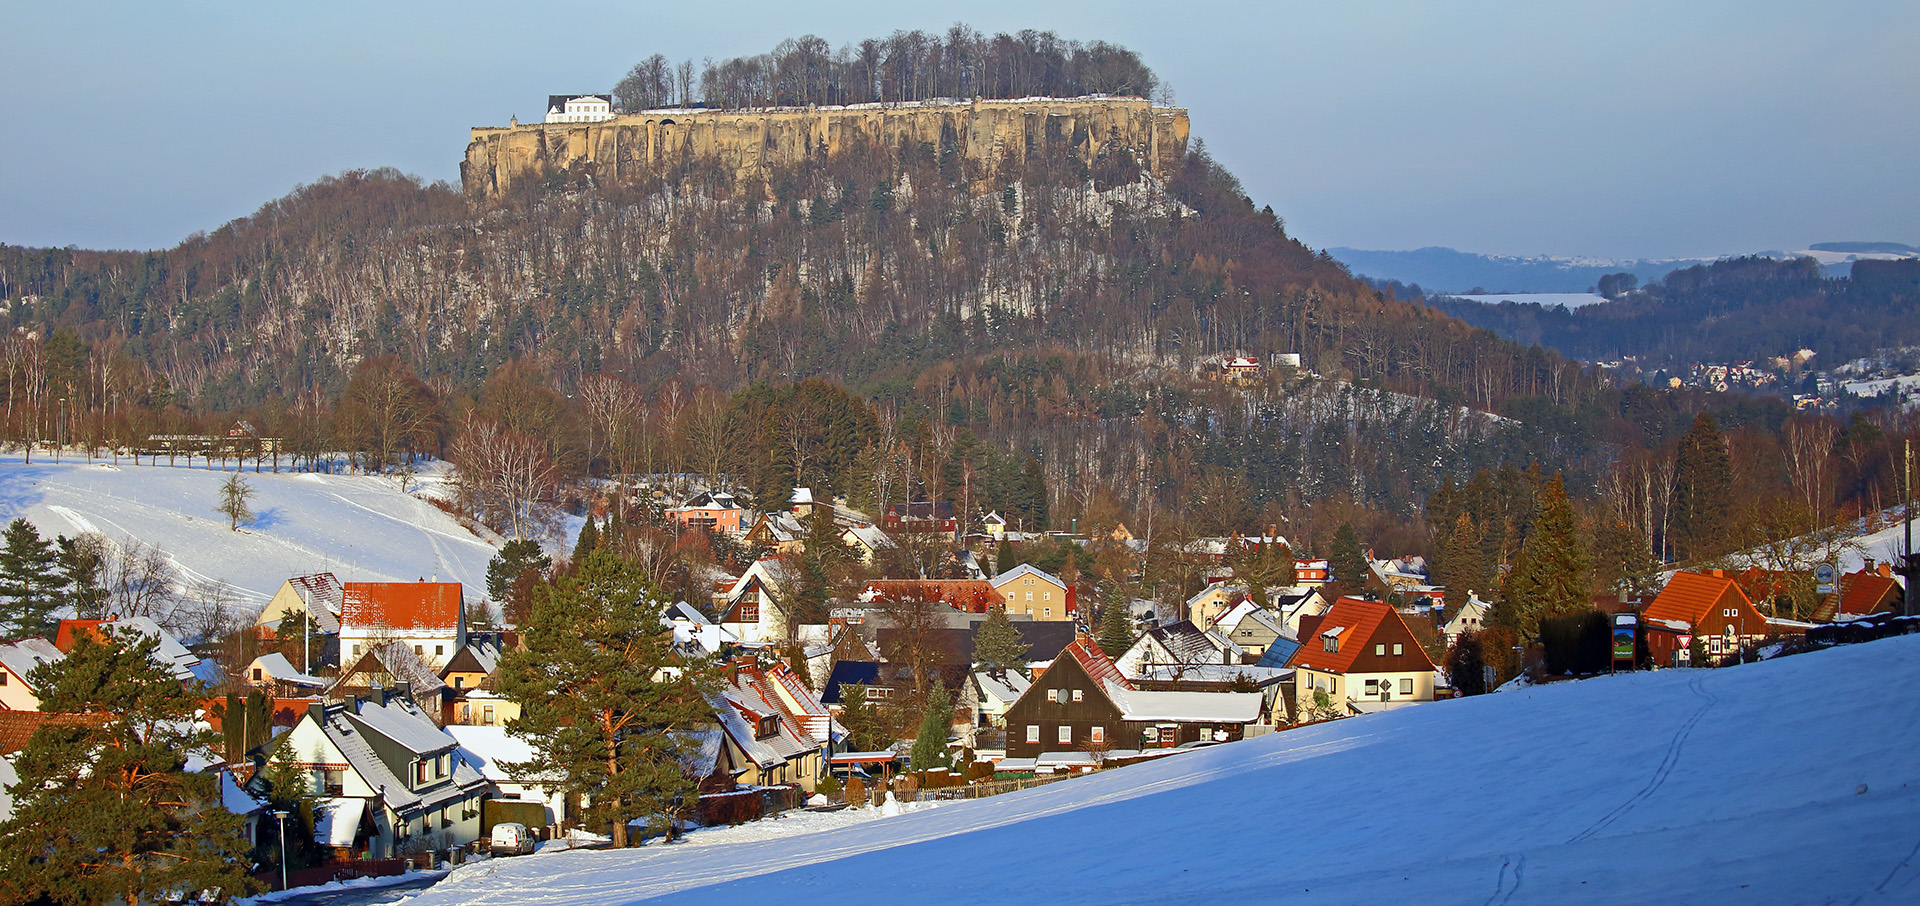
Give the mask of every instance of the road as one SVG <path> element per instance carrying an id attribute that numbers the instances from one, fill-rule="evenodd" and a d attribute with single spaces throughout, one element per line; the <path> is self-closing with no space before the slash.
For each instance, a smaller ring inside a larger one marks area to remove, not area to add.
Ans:
<path id="1" fill-rule="evenodd" d="M 393 903 L 414 895 L 444 878 L 444 873 L 433 873 L 384 886 L 337 888 L 319 890 L 275 901 L 268 906 L 381 906 Z"/>

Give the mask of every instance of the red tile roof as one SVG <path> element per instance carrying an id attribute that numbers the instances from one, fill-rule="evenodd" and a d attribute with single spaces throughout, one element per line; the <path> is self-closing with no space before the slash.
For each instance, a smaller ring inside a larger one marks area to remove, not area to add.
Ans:
<path id="1" fill-rule="evenodd" d="M 1063 649 L 1060 656 L 1068 656 L 1077 660 L 1095 683 L 1103 687 L 1111 685 L 1130 690 L 1135 688 L 1111 660 L 1098 646 L 1090 636 L 1080 632 L 1073 642 Z"/>
<path id="2" fill-rule="evenodd" d="M 1349 597 L 1340 597 L 1324 615 L 1302 617 L 1299 629 L 1300 645 L 1289 664 L 1332 673 L 1351 673 L 1354 661 L 1366 648 L 1368 642 L 1383 623 L 1390 620 L 1404 624 L 1391 606 L 1384 603 Z M 1338 631 L 1337 651 L 1325 651 L 1321 637 L 1322 633 Z"/>
<path id="3" fill-rule="evenodd" d="M 350 627 L 381 627 L 398 631 L 455 631 L 458 627 L 462 605 L 462 587 L 460 583 L 426 582 L 394 583 L 349 582 L 343 586 L 341 624 Z"/>
<path id="4" fill-rule="evenodd" d="M 0 756 L 9 756 L 23 749 L 34 732 L 44 725 L 55 724 L 85 724 L 102 722 L 105 718 L 99 715 L 91 715 L 27 711 L 0 710 Z"/>
<path id="5" fill-rule="evenodd" d="M 1643 622 L 1664 621 L 1668 623 L 1683 623 L 1690 627 L 1698 626 L 1721 608 L 1737 605 L 1751 610 L 1751 602 L 1735 581 L 1727 577 L 1683 571 L 1677 573 L 1662 591 L 1648 605 L 1642 615 Z"/>
<path id="6" fill-rule="evenodd" d="M 1813 615 L 1814 621 L 1832 621 L 1847 616 L 1862 616 L 1887 610 L 1902 599 L 1902 590 L 1895 579 L 1873 572 L 1861 571 L 1840 576 L 1838 591 L 1827 597 Z"/>
<path id="7" fill-rule="evenodd" d="M 1005 605 L 1006 599 L 989 581 L 968 579 L 950 580 L 882 579 L 870 581 L 864 590 L 873 594 L 875 600 L 887 600 L 893 597 L 916 594 L 939 600 L 967 613 L 987 613 L 992 607 Z"/>

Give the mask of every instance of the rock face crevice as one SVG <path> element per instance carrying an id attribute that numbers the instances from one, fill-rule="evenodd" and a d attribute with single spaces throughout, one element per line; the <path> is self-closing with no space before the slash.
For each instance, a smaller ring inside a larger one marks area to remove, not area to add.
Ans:
<path id="1" fill-rule="evenodd" d="M 484 201 L 500 197 L 518 183 L 586 167 L 599 179 L 620 183 L 643 178 L 666 165 L 711 160 L 746 181 L 764 177 L 768 169 L 860 147 L 894 148 L 902 143 L 954 150 L 986 172 L 1023 164 L 1030 155 L 1063 148 L 1088 160 L 1117 146 L 1131 150 L 1136 161 L 1158 177 L 1169 176 L 1185 154 L 1189 130 L 1187 111 L 1137 98 L 1089 97 L 1085 98 L 952 101 L 893 105 L 735 110 L 657 110 L 626 114 L 599 123 L 545 123 L 473 128 L 461 170 L 464 189 L 471 200 Z"/>

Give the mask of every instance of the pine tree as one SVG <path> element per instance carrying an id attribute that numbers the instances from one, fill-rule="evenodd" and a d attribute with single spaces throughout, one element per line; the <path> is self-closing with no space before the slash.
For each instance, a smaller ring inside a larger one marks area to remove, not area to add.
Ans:
<path id="1" fill-rule="evenodd" d="M 1492 590 L 1486 587 L 1486 572 L 1481 561 L 1480 534 L 1470 515 L 1462 510 L 1455 519 L 1448 534 L 1440 542 L 1441 558 L 1436 567 L 1436 576 L 1444 588 L 1446 612 L 1449 616 L 1456 614 L 1476 591 L 1492 595 Z"/>
<path id="2" fill-rule="evenodd" d="M 1343 523 L 1337 530 L 1331 546 L 1330 561 L 1334 581 L 1345 594 L 1359 595 L 1365 588 L 1367 577 L 1370 573 L 1370 568 L 1361 544 L 1351 523 Z"/>
<path id="3" fill-rule="evenodd" d="M 1124 601 L 1106 601 L 1101 604 L 1098 631 L 1098 644 L 1102 651 L 1110 657 L 1117 658 L 1132 646 L 1135 641 L 1130 609 Z"/>
<path id="4" fill-rule="evenodd" d="M 538 542 L 526 539 L 514 539 L 505 543 L 497 554 L 489 561 L 486 580 L 488 596 L 496 602 L 506 603 L 515 581 L 525 571 L 531 569 L 544 574 L 552 567 L 551 559 L 542 550 Z"/>
<path id="5" fill-rule="evenodd" d="M 295 870 L 319 864 L 323 857 L 312 834 L 316 825 L 316 809 L 321 802 L 311 787 L 311 775 L 291 749 L 291 734 L 282 733 L 269 744 L 265 766 L 260 777 L 268 812 L 287 812 L 285 836 L 287 867 Z M 280 864 L 280 835 L 276 833 L 271 843 L 263 845 L 260 861 Z"/>
<path id="6" fill-rule="evenodd" d="M 992 607 L 986 620 L 979 626 L 974 639 L 974 662 L 981 669 L 1006 672 L 1011 671 L 1024 675 L 1030 647 L 1022 638 L 1001 607 Z"/>
<path id="7" fill-rule="evenodd" d="M 868 701 L 867 687 L 859 684 L 846 684 L 841 686 L 842 713 L 839 720 L 848 733 L 848 744 L 854 751 L 877 751 L 888 746 L 892 740 L 886 740 L 881 718 L 873 704 Z"/>
<path id="8" fill-rule="evenodd" d="M 590 549 L 574 573 L 536 589 L 529 621 L 521 628 L 526 646 L 503 654 L 500 669 L 501 694 L 523 705 L 522 715 L 506 725 L 509 733 L 529 743 L 534 757 L 506 767 L 520 777 L 559 777 L 561 790 L 590 799 L 586 817 L 608 828 L 616 846 L 626 846 L 628 821 L 641 817 L 660 830 L 669 830 L 676 808 L 691 801 L 694 785 L 681 768 L 683 734 L 713 721 L 714 670 L 710 663 L 678 657 L 652 596 L 652 587 L 639 568 L 604 549 Z"/>
<path id="9" fill-rule="evenodd" d="M 1462 695 L 1476 695 L 1485 693 L 1484 661 L 1480 639 L 1477 634 L 1468 632 L 1461 635 L 1448 655 L 1447 668 L 1453 688 Z"/>
<path id="10" fill-rule="evenodd" d="M 62 603 L 61 588 L 63 581 L 56 568 L 57 558 L 53 545 L 40 537 L 35 527 L 24 519 L 15 518 L 0 535 L 4 542 L 0 547 L 0 638 L 28 635 L 50 636 L 58 624 L 57 613 Z"/>
<path id="11" fill-rule="evenodd" d="M 942 680 L 936 677 L 910 753 L 911 764 L 914 771 L 925 771 L 937 767 L 946 768 L 951 766 L 947 744 L 952 728 L 952 702 Z"/>
<path id="12" fill-rule="evenodd" d="M 1732 507 L 1731 470 L 1727 446 L 1713 418 L 1702 411 L 1682 440 L 1676 455 L 1673 487 L 1667 522 L 1667 548 L 1674 557 L 1683 559 L 1710 556 L 1720 552 Z"/>
<path id="13" fill-rule="evenodd" d="M 595 520 L 590 515 L 586 520 L 577 538 L 570 562 L 576 565 L 584 563 L 590 553 L 599 548 L 599 531 Z"/>
<path id="14" fill-rule="evenodd" d="M 1560 476 L 1556 474 L 1541 490 L 1538 513 L 1505 588 L 1495 616 L 1525 639 L 1538 640 L 1541 620 L 1591 610 L 1589 563 L 1588 551 L 1578 536 L 1576 520 Z"/>
<path id="15" fill-rule="evenodd" d="M 209 750 L 218 740 L 194 719 L 199 702 L 156 657 L 158 639 L 131 634 L 98 641 L 82 633 L 64 659 L 38 668 L 31 676 L 45 712 L 81 716 L 40 727 L 13 761 L 19 775 L 12 816 L 0 825 L 0 900 L 15 902 L 42 897 L 59 903 L 147 902 L 171 892 L 211 889 L 230 896 L 248 893 L 256 886 L 246 873 L 248 845 L 242 835 L 243 820 L 222 807 L 218 775 L 185 770 L 188 753 Z"/>

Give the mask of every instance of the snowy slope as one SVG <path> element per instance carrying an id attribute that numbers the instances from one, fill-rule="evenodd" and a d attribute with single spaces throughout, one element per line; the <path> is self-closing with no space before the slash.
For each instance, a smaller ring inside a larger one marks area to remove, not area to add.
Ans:
<path id="1" fill-rule="evenodd" d="M 468 865 L 410 904 L 617 904 L 661 897 L 667 902 L 764 905 L 768 901 L 937 904 L 1272 902 L 1327 903 L 1920 903 L 1920 703 L 1901 692 L 1920 682 L 1920 637 L 1907 637 L 1733 668 L 1629 675 L 1422 706 L 1261 737 L 986 800 L 956 803 L 797 837 L 609 852 L 566 852 Z"/>
<path id="2" fill-rule="evenodd" d="M 215 511 L 219 487 L 228 473 L 196 468 L 104 463 L 23 461 L 16 455 L 0 458 L 0 522 L 24 515 L 46 537 L 94 530 L 117 541 L 130 536 L 160 547 L 174 559 L 187 582 L 214 581 L 229 585 L 243 604 L 262 606 L 288 577 L 326 569 L 343 581 L 409 581 L 434 577 L 467 585 L 469 597 L 484 593 L 485 569 L 495 550 L 442 512 L 400 490 L 391 478 L 247 471 L 244 478 L 258 491 L 250 506 L 258 518 L 238 533 L 229 530 L 227 518 Z"/>

